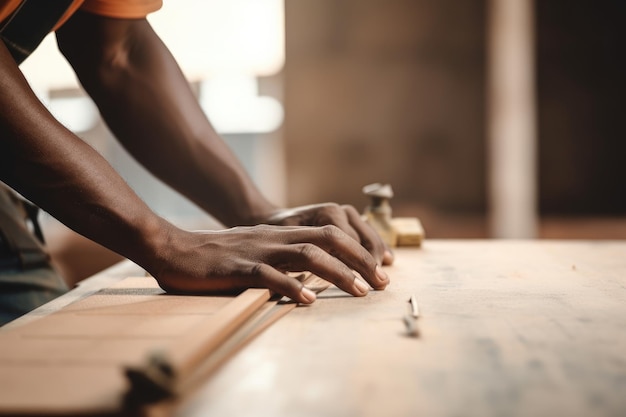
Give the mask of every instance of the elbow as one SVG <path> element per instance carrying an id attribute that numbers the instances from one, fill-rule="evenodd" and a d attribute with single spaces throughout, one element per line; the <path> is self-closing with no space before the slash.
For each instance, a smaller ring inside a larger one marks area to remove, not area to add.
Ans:
<path id="1" fill-rule="evenodd" d="M 60 51 L 67 60 L 74 70 L 80 82 L 91 96 L 98 95 L 132 75 L 133 70 L 131 60 L 133 51 L 132 30 L 124 21 L 119 22 L 114 19 L 107 20 L 82 13 L 69 20 L 57 33 L 57 44 Z M 87 45 L 85 39 L 91 39 Z"/>
<path id="2" fill-rule="evenodd" d="M 59 42 L 59 49 L 70 64 L 79 80 L 85 89 L 94 99 L 102 92 L 106 91 L 128 76 L 131 70 L 128 50 L 124 46 L 103 48 L 97 48 L 87 51 Z"/>

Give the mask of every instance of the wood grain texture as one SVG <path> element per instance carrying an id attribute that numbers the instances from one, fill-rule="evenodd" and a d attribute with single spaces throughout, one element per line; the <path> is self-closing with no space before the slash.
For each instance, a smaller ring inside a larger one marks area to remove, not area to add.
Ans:
<path id="1" fill-rule="evenodd" d="M 167 348 L 168 363 L 179 377 L 184 377 L 189 374 L 206 358 L 254 314 L 270 297 L 270 291 L 266 289 L 248 289 L 238 296 L 234 298 L 207 319 L 195 326 L 171 343 Z"/>
<path id="2" fill-rule="evenodd" d="M 252 342 L 220 367 L 207 381 L 200 370 L 191 395 L 184 401 L 153 409 L 155 416 L 171 415 L 179 417 L 222 416 L 488 416 L 626 416 L 626 242 L 500 241 L 446 241 L 426 240 L 422 249 L 397 248 L 395 265 L 386 268 L 392 282 L 387 289 L 356 299 L 333 287 L 320 294 L 315 304 L 292 311 L 253 340 L 245 337 L 247 330 L 242 329 L 239 338 Z M 104 373 L 102 379 L 78 386 L 64 385 L 60 377 L 82 380 L 79 367 L 61 360 L 68 357 L 119 361 L 128 343 L 143 343 L 131 338 L 121 338 L 119 345 L 105 348 L 88 340 L 76 340 L 71 352 L 66 352 L 48 336 L 31 345 L 12 350 L 15 360 L 28 361 L 32 372 L 42 372 L 42 362 L 54 359 L 59 366 L 46 365 L 45 371 L 59 382 L 35 394 L 61 408 L 61 396 L 72 394 L 84 399 L 82 410 L 102 410 L 116 398 L 84 395 L 96 383 L 105 388 L 120 383 L 118 373 Z M 402 317 L 407 313 L 407 300 L 414 294 L 420 304 L 419 338 L 407 337 Z M 0 362 L 0 396 L 6 396 L 12 385 L 26 384 L 28 373 L 17 373 Z M 95 293 L 94 281 L 84 285 L 89 290 L 80 297 L 69 294 L 86 308 L 91 301 L 83 296 Z M 7 332 L 1 331 L 0 356 L 5 354 Z M 133 296 L 117 289 L 119 299 Z M 51 310 L 49 306 L 36 313 L 37 318 Z M 150 326 L 142 326 L 141 331 L 150 332 Z"/>
<path id="3" fill-rule="evenodd" d="M 582 416 L 626 416 L 626 242 L 490 241 L 430 241 L 421 249 L 397 249 L 395 265 L 386 269 L 392 280 L 387 289 L 355 299 L 334 288 L 324 291 L 313 306 L 296 309 L 269 329 L 223 367 L 175 415 L 182 417 L 210 415 L 254 416 Z M 420 304 L 420 338 L 407 338 L 402 320 L 410 295 L 415 294 Z"/>

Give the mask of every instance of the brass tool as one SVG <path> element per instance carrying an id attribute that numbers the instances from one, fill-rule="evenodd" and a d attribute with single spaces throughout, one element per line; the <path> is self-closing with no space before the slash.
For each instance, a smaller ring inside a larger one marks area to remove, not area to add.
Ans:
<path id="1" fill-rule="evenodd" d="M 415 217 L 405 217 L 393 218 L 391 206 L 389 202 L 394 195 L 392 188 L 389 184 L 372 183 L 362 188 L 362 192 L 371 199 L 370 204 L 365 209 L 363 215 L 363 219 L 374 228 L 381 238 L 389 247 L 406 246 L 420 246 L 425 237 L 424 229 L 419 219 Z"/>

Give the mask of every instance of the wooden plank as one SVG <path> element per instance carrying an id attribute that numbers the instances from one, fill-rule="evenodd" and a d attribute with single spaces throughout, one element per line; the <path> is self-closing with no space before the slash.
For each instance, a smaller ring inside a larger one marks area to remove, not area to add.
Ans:
<path id="1" fill-rule="evenodd" d="M 127 368 L 127 374 L 132 384 L 128 399 L 135 405 L 141 405 L 147 402 L 155 402 L 176 394 L 182 394 L 184 385 L 194 370 L 220 346 L 227 341 L 230 336 L 270 299 L 270 291 L 266 289 L 249 289 L 235 297 L 213 314 L 202 320 L 168 345 L 154 349 L 146 355 L 146 361 L 138 367 L 134 366 Z"/>
<path id="2" fill-rule="evenodd" d="M 223 344 L 216 349 L 210 356 L 203 360 L 189 377 L 177 388 L 180 395 L 154 405 L 148 405 L 145 409 L 148 415 L 171 415 L 182 407 L 193 407 L 193 403 L 189 405 L 190 400 L 215 371 L 272 324 L 296 307 L 296 303 L 285 303 L 269 302 L 259 309 L 249 321 L 242 326 Z"/>
<path id="3" fill-rule="evenodd" d="M 184 375 L 191 371 L 207 354 L 211 352 L 252 315 L 271 297 L 268 289 L 248 289 L 222 308 L 208 320 L 204 321 L 169 346 L 167 351 L 169 363 L 179 375 Z"/>
<path id="4" fill-rule="evenodd" d="M 212 370 L 234 353 L 228 351 L 228 346 L 238 349 L 270 324 L 296 305 L 284 306 L 280 315 L 272 309 L 277 303 L 269 303 L 256 317 L 253 313 L 263 307 L 269 297 L 268 290 L 249 290 L 236 297 L 180 296 L 165 295 L 152 278 L 128 278 L 45 317 L 0 333 L 0 415 L 49 415 L 118 414 L 126 412 L 125 403 L 130 386 L 123 373 L 124 365 L 140 366 L 151 351 L 162 350 L 170 354 L 171 365 L 177 369 L 179 378 L 189 373 L 243 325 L 246 334 L 238 334 L 237 343 L 231 343 L 221 350 L 217 361 L 213 359 Z"/>

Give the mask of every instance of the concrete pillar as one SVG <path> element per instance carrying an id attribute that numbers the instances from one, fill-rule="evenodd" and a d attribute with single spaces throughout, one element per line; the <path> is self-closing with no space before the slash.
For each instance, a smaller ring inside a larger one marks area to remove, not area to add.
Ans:
<path id="1" fill-rule="evenodd" d="M 491 236 L 497 238 L 534 238 L 537 233 L 537 186 L 536 127 L 533 0 L 489 0 L 488 65 L 488 123 L 490 215 Z"/>

